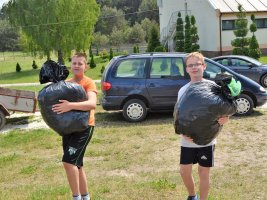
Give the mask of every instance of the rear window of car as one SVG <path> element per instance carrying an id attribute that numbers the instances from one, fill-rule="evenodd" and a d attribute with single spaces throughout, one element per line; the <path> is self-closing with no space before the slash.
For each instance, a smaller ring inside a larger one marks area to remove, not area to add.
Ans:
<path id="1" fill-rule="evenodd" d="M 144 78 L 145 76 L 145 70 L 146 60 L 145 58 L 143 59 L 132 59 L 122 60 L 118 65 L 116 69 L 115 76 L 115 77 L 120 78 Z"/>
<path id="2" fill-rule="evenodd" d="M 164 76 L 184 76 L 183 58 L 154 58 L 152 62 L 151 68 L 150 71 L 150 78 L 160 78 Z"/>

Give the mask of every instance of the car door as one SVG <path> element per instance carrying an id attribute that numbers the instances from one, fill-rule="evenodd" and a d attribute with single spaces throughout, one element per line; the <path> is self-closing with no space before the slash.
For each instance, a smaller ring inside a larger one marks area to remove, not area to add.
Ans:
<path id="1" fill-rule="evenodd" d="M 230 61 L 230 68 L 234 71 L 247 77 L 257 81 L 256 76 L 256 67 L 253 67 L 253 64 L 250 62 L 246 60 L 237 58 L 231 58 Z"/>
<path id="2" fill-rule="evenodd" d="M 183 58 L 165 57 L 152 58 L 149 72 L 149 76 L 146 82 L 146 87 L 150 98 L 151 106 L 150 104 L 151 109 L 162 110 L 172 110 L 177 100 L 178 90 L 187 83 L 190 81 L 185 75 L 184 65 Z"/>

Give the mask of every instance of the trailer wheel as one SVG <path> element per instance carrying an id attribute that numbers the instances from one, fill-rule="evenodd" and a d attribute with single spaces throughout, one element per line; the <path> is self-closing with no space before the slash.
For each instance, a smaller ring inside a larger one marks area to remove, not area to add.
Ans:
<path id="1" fill-rule="evenodd" d="M 3 128 L 6 122 L 5 114 L 4 114 L 2 110 L 0 110 L 0 130 Z"/>

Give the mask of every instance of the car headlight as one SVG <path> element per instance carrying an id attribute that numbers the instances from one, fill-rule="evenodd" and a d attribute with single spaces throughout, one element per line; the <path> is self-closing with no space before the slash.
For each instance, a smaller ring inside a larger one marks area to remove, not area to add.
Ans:
<path id="1" fill-rule="evenodd" d="M 262 87 L 260 87 L 260 91 L 262 92 L 266 92 L 266 90 Z"/>

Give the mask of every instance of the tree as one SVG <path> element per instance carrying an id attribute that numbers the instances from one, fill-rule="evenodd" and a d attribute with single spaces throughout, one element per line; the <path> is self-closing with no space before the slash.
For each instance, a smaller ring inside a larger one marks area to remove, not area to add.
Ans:
<path id="1" fill-rule="evenodd" d="M 123 30 L 122 31 L 126 29 L 128 25 L 127 26 L 127 21 L 125 20 L 124 13 L 122 10 L 117 10 L 116 8 L 112 8 L 105 6 L 101 9 L 101 13 L 96 25 L 95 30 L 95 31 L 105 35 L 110 35 L 111 29 L 112 31 L 115 27 L 119 30 Z"/>
<path id="2" fill-rule="evenodd" d="M 155 20 L 158 24 L 159 20 L 159 13 L 158 9 L 157 2 L 156 0 L 142 0 L 140 5 L 139 10 L 140 13 L 138 15 L 140 20 L 138 21 L 140 21 L 145 18 L 147 18 L 151 20 Z"/>
<path id="3" fill-rule="evenodd" d="M 92 43 L 89 47 L 89 56 L 91 57 L 93 55 L 92 48 Z"/>
<path id="4" fill-rule="evenodd" d="M 25 36 L 31 52 L 35 52 L 41 51 L 50 59 L 51 52 L 56 51 L 58 52 L 58 58 L 59 62 L 63 62 L 63 56 L 68 58 L 72 50 L 80 51 L 88 48 L 92 38 L 92 34 L 99 12 L 99 8 L 95 0 L 80 1 L 78 0 L 69 0 L 67 4 L 65 0 L 50 1 L 44 0 L 12 0 L 8 2 L 6 12 L 11 24 L 16 27 L 19 27 Z"/>
<path id="5" fill-rule="evenodd" d="M 199 39 L 198 32 L 196 25 L 196 21 L 194 16 L 192 14 L 191 19 L 191 44 L 192 42 L 191 47 L 191 52 L 199 51 L 200 46 L 198 44 Z"/>
<path id="6" fill-rule="evenodd" d="M 179 52 L 184 52 L 184 23 L 180 12 L 178 12 L 178 16 L 176 26 L 176 51 Z"/>
<path id="7" fill-rule="evenodd" d="M 115 47 L 120 48 L 121 44 L 123 44 L 125 36 L 124 32 L 123 31 L 118 29 L 115 27 L 114 27 L 112 32 L 109 38 L 110 45 L 117 46 Z"/>
<path id="8" fill-rule="evenodd" d="M 18 62 L 16 65 L 16 72 L 20 72 L 21 70 L 20 64 Z"/>
<path id="9" fill-rule="evenodd" d="M 90 65 L 89 63 L 90 68 L 95 68 L 96 66 L 96 65 L 94 61 L 94 55 L 92 54 L 90 58 Z"/>
<path id="10" fill-rule="evenodd" d="M 19 35 L 17 31 L 13 28 L 12 29 L 6 20 L 0 20 L 0 51 L 16 51 L 20 50 L 19 45 Z"/>
<path id="11" fill-rule="evenodd" d="M 107 36 L 106 35 L 102 35 L 100 32 L 96 32 L 95 34 L 94 32 L 93 39 L 92 43 L 94 47 L 95 46 L 98 50 L 99 47 L 103 47 L 108 45 L 107 44 L 109 43 L 109 40 Z"/>
<path id="12" fill-rule="evenodd" d="M 147 52 L 154 52 L 155 48 L 161 45 L 159 39 L 159 31 L 156 26 L 152 26 L 150 32 L 148 43 L 147 50 Z"/>
<path id="13" fill-rule="evenodd" d="M 129 28 L 128 32 L 126 38 L 127 36 L 127 42 L 133 44 L 137 43 L 141 43 L 145 41 L 144 40 L 145 33 L 140 24 L 138 23 L 137 23 L 131 28 Z"/>
<path id="14" fill-rule="evenodd" d="M 250 30 L 252 33 L 253 34 L 251 40 L 250 38 L 249 47 L 249 56 L 255 58 L 255 59 L 259 59 L 261 57 L 261 53 L 262 54 L 260 49 L 259 46 L 258 42 L 256 38 L 255 33 L 257 31 L 257 27 L 255 21 L 255 16 L 253 13 L 251 16 L 252 24 L 250 26 Z"/>
<path id="15" fill-rule="evenodd" d="M 113 50 L 114 49 L 110 48 L 109 60 L 111 60 L 113 57 Z"/>
<path id="16" fill-rule="evenodd" d="M 32 68 L 35 69 L 39 68 L 38 67 L 34 59 L 33 61 Z"/>
<path id="17" fill-rule="evenodd" d="M 135 44 L 133 48 L 133 53 L 137 53 L 137 48 Z"/>
<path id="18" fill-rule="evenodd" d="M 157 26 L 158 30 L 159 29 L 158 24 L 155 20 L 151 20 L 147 18 L 146 18 L 142 20 L 141 23 L 142 28 L 145 32 L 145 41 L 148 42 L 148 39 L 150 32 L 151 27 L 156 26 Z"/>
<path id="19" fill-rule="evenodd" d="M 232 40 L 231 43 L 234 48 L 233 49 L 233 54 L 236 55 L 248 55 L 249 51 L 248 47 L 249 43 L 249 39 L 246 36 L 248 32 L 248 30 L 247 26 L 248 22 L 246 18 L 246 12 L 245 14 L 243 7 L 239 3 L 238 8 L 239 12 L 236 15 L 238 19 L 235 22 L 235 28 L 234 33 L 236 37 L 236 39 Z"/>
<path id="20" fill-rule="evenodd" d="M 191 34 L 191 26 L 190 17 L 187 15 L 185 19 L 185 40 L 184 51 L 188 53 L 191 52 L 192 47 Z"/>

